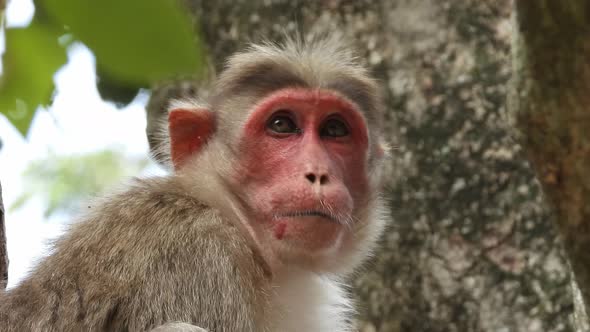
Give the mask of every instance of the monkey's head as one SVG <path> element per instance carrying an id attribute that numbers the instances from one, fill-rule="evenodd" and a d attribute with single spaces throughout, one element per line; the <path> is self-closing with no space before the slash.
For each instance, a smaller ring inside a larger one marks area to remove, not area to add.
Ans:
<path id="1" fill-rule="evenodd" d="M 198 183 L 200 195 L 209 190 L 231 196 L 231 205 L 242 225 L 257 244 L 263 255 L 271 265 L 281 264 L 294 265 L 316 271 L 341 272 L 350 270 L 367 254 L 383 228 L 382 205 L 379 195 L 381 182 L 380 167 L 385 151 L 381 141 L 379 118 L 382 107 L 376 84 L 338 41 L 322 39 L 306 44 L 291 41 L 282 46 L 253 46 L 245 52 L 233 56 L 218 81 L 206 108 L 179 104 L 169 113 L 169 124 L 172 161 L 177 172 Z M 225 189 L 221 190 L 210 180 L 203 182 L 203 177 L 218 178 Z M 223 212 L 222 203 L 217 198 L 209 201 Z"/>

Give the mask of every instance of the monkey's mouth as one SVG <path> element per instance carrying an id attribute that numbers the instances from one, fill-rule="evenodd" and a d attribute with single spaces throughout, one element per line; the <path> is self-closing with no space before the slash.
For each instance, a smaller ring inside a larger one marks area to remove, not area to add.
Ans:
<path id="1" fill-rule="evenodd" d="M 323 212 L 318 210 L 305 210 L 303 211 L 299 211 L 289 212 L 277 215 L 277 217 L 282 218 L 295 218 L 314 217 L 318 217 L 323 218 L 336 223 L 340 223 L 338 219 L 334 216 L 328 213 Z"/>

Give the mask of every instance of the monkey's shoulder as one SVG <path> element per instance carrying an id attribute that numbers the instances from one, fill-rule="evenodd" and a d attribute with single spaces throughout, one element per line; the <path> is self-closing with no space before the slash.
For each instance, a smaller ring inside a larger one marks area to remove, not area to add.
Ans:
<path id="1" fill-rule="evenodd" d="M 100 246 L 116 247 L 118 243 L 141 243 L 146 245 L 131 246 L 148 252 L 152 249 L 160 252 L 168 250 L 217 250 L 228 251 L 234 248 L 241 253 L 250 246 L 247 240 L 236 226 L 224 218 L 217 209 L 207 206 L 196 198 L 177 188 L 173 178 L 136 179 L 124 190 L 97 200 L 88 213 L 77 223 L 72 228 L 68 238 L 75 239 L 84 237 L 84 241 L 74 241 L 87 246 L 93 243 Z"/>
<path id="2" fill-rule="evenodd" d="M 214 330 L 249 331 L 257 330 L 246 317 L 259 316 L 262 309 L 253 304 L 263 303 L 269 278 L 262 259 L 234 225 L 225 221 L 217 210 L 208 207 L 191 197 L 154 183 L 161 180 L 142 180 L 133 184 L 123 191 L 101 199 L 56 242 L 52 252 L 20 286 L 11 291 L 11 311 L 16 312 L 15 303 L 24 304 L 18 311 L 23 316 L 32 311 L 42 311 L 42 307 L 52 306 L 61 316 L 48 330 L 57 330 L 73 321 L 83 330 L 101 326 L 108 330 L 144 330 L 169 321 L 191 322 Z M 38 308 L 29 303 L 28 298 L 42 298 Z"/>
<path id="3" fill-rule="evenodd" d="M 161 223 L 172 219 L 185 217 L 188 215 L 198 215 L 194 212 L 200 212 L 207 209 L 207 206 L 194 197 L 182 190 L 174 177 L 157 177 L 153 178 L 135 178 L 122 190 L 117 191 L 96 200 L 96 207 L 95 211 L 102 215 L 106 215 L 109 219 L 117 221 L 119 219 L 126 222 L 134 222 L 145 224 L 152 221 Z"/>

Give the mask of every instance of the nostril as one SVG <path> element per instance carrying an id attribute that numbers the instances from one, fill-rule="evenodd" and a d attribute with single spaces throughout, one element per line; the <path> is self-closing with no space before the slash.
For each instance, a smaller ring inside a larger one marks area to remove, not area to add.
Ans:
<path id="1" fill-rule="evenodd" d="M 312 183 L 314 183 L 316 179 L 316 178 L 315 174 L 309 173 L 310 174 L 306 174 L 305 177 Z"/>
<path id="2" fill-rule="evenodd" d="M 322 175 L 320 178 L 320 185 L 325 185 L 328 181 L 328 177 L 326 175 Z"/>

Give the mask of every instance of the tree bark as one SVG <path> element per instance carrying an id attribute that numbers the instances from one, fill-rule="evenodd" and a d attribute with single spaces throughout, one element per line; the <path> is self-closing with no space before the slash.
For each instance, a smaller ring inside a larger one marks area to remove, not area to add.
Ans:
<path id="1" fill-rule="evenodd" d="M 4 218 L 4 209 L 2 197 L 2 188 L 0 182 L 0 290 L 5 289 L 7 284 L 8 278 L 8 258 L 6 242 L 6 238 Z"/>
<path id="2" fill-rule="evenodd" d="M 538 0 L 534 1 L 516 0 L 515 35 L 513 42 L 513 92 L 510 97 L 511 107 L 526 152 L 548 198 L 554 207 L 556 224 L 563 239 L 568 257 L 585 303 L 590 305 L 590 12 L 590 2 L 586 0 Z"/>
<path id="3" fill-rule="evenodd" d="M 0 182 L 0 291 L 6 288 L 8 277 L 8 261 L 7 246 L 5 229 L 4 216 L 4 209 L 2 197 L 2 188 Z M 4 13 L 6 4 L 6 0 L 0 0 L 0 25 L 4 26 L 3 25 L 4 19 Z M 0 140 L 0 150 L 2 143 Z"/>

